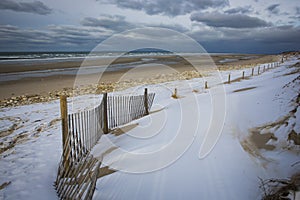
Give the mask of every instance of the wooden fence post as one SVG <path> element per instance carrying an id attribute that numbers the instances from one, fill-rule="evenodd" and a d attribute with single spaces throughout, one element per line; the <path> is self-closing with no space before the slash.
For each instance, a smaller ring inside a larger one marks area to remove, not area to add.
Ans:
<path id="1" fill-rule="evenodd" d="M 243 70 L 242 75 L 242 79 L 246 78 L 245 77 L 245 72 Z"/>
<path id="2" fill-rule="evenodd" d="M 68 126 L 67 122 L 68 122 L 67 116 L 68 118 L 67 107 L 67 99 L 65 95 L 61 95 L 63 96 L 60 96 L 60 109 L 61 113 L 62 129 L 62 134 L 63 148 L 64 150 L 64 146 L 65 147 L 68 135 Z"/>
<path id="3" fill-rule="evenodd" d="M 252 68 L 252 72 L 251 74 L 253 77 L 254 73 L 254 68 Z"/>
<path id="4" fill-rule="evenodd" d="M 205 83 L 205 89 L 208 89 L 208 84 L 206 80 Z"/>
<path id="5" fill-rule="evenodd" d="M 62 156 L 63 154 L 64 166 L 66 170 L 69 166 L 68 161 L 68 156 L 70 156 L 66 153 L 64 151 L 68 149 L 65 147 L 69 144 L 67 144 L 68 136 L 68 120 L 67 103 L 67 97 L 65 95 L 61 95 L 60 98 L 60 109 L 61 115 L 62 133 L 62 146 L 63 150 Z"/>
<path id="6" fill-rule="evenodd" d="M 103 133 L 106 134 L 109 132 L 108 129 L 108 113 L 107 115 L 108 111 L 107 98 L 107 93 L 104 93 L 103 96 L 103 106 L 104 104 L 103 111 L 103 124 L 104 122 L 103 126 L 104 124 L 103 129 Z"/>
<path id="7" fill-rule="evenodd" d="M 145 88 L 144 95 L 144 103 L 145 111 L 145 115 L 149 115 L 148 99 L 148 92 L 147 88 Z"/>
<path id="8" fill-rule="evenodd" d="M 175 87 L 174 92 L 171 97 L 175 99 L 178 99 L 177 92 L 177 87 L 176 89 Z"/>
<path id="9" fill-rule="evenodd" d="M 258 76 L 260 72 L 260 67 L 258 67 Z"/>
<path id="10" fill-rule="evenodd" d="M 230 84 L 230 74 L 228 74 L 228 84 Z"/>
<path id="11" fill-rule="evenodd" d="M 265 66 L 264 64 L 263 72 L 265 72 Z"/>

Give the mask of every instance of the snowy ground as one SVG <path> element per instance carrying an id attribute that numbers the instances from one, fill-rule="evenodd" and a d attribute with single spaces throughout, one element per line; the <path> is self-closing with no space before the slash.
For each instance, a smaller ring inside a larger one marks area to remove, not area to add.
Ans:
<path id="1" fill-rule="evenodd" d="M 199 153 L 205 142 L 206 134 L 209 129 L 213 111 L 212 90 L 218 86 L 209 82 L 210 90 L 203 90 L 203 79 L 195 79 L 187 81 L 178 81 L 154 85 L 147 85 L 149 91 L 156 93 L 154 105 L 149 116 L 132 122 L 133 126 L 123 128 L 128 134 L 110 135 L 103 136 L 93 151 L 94 155 L 98 156 L 105 152 L 104 163 L 117 171 L 98 180 L 94 199 L 250 199 L 260 199 L 259 178 L 286 178 L 300 171 L 300 164 L 292 165 L 299 161 L 300 147 L 296 147 L 287 141 L 288 134 L 293 130 L 300 133 L 300 111 L 299 106 L 293 103 L 300 90 L 299 80 L 292 82 L 300 73 L 289 73 L 295 69 L 286 67 L 300 61 L 293 57 L 276 69 L 271 69 L 258 76 L 224 85 L 226 97 L 224 104 L 226 117 L 224 122 L 220 137 L 212 150 L 206 157 L 200 158 Z M 56 193 L 53 186 L 62 149 L 61 144 L 61 130 L 59 118 L 59 101 L 0 109 L 1 148 L 11 147 L 0 155 L 0 184 L 4 187 L 0 191 L 0 199 L 57 199 Z M 100 96 L 89 95 L 78 97 L 70 102 L 69 111 L 74 112 L 99 103 Z M 273 133 L 277 140 L 271 140 L 267 143 L 272 149 L 257 148 L 252 142 L 250 136 L 252 130 L 258 130 L 262 133 Z M 115 93 L 123 95 L 143 92 L 143 87 L 138 87 Z M 232 80 L 241 76 L 241 70 L 230 71 Z M 174 99 L 170 98 L 173 88 L 177 88 L 180 98 Z M 223 71 L 221 75 L 223 82 L 227 81 L 228 71 Z M 251 69 L 246 69 L 246 77 L 251 73 Z"/>

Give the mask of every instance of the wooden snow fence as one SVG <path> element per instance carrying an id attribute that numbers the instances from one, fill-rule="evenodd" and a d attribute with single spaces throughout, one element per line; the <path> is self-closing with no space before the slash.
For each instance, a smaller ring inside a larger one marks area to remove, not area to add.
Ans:
<path id="1" fill-rule="evenodd" d="M 148 107 L 146 110 L 145 101 L 147 101 L 147 105 L 151 106 L 153 102 L 154 98 L 154 93 L 152 93 L 147 96 L 149 98 L 145 98 L 145 95 L 135 96 L 109 96 L 108 99 L 108 125 L 109 129 L 112 129 L 119 126 L 127 123 L 131 121 L 142 117 L 148 114 L 149 114 L 149 112 Z"/>
<path id="2" fill-rule="evenodd" d="M 103 133 L 107 133 L 112 129 L 149 114 L 149 110 L 152 106 L 155 95 L 153 92 L 149 94 L 146 88 L 144 94 L 145 95 L 133 96 L 109 96 L 105 93 L 100 104 L 96 107 L 92 109 L 76 113 L 68 114 L 67 111 L 67 101 L 65 96 L 61 96 L 61 110 L 62 128 L 63 150 L 58 169 L 57 177 L 55 183 L 55 188 L 60 199 L 92 199 L 96 184 L 97 178 L 102 161 L 95 158 L 90 153 L 92 149 L 100 139 Z"/>

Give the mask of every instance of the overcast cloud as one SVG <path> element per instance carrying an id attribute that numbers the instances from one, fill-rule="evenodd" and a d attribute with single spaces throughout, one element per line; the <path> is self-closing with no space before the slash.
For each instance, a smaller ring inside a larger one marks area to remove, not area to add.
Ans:
<path id="1" fill-rule="evenodd" d="M 244 1 L 234 0 L 150 0 L 143 1 L 139 0 L 92 0 L 88 1 L 74 0 L 53 1 L 49 0 L 32 1 L 10 0 L 0 0 L 0 51 L 55 51 L 59 50 L 80 51 L 88 51 L 92 49 L 100 42 L 117 33 L 122 33 L 119 37 L 121 41 L 134 38 L 140 41 L 147 40 L 148 34 L 133 35 L 129 37 L 121 32 L 143 27 L 157 27 L 171 29 L 190 36 L 211 52 L 233 52 L 256 53 L 273 53 L 291 50 L 299 50 L 300 20 L 300 8 L 295 0 L 278 0 L 273 4 L 262 0 L 244 3 Z M 169 36 L 163 31 L 156 37 L 168 41 Z M 184 46 L 181 41 L 176 41 L 177 46 Z"/>
<path id="2" fill-rule="evenodd" d="M 43 3 L 39 1 L 27 2 L 20 2 L 12 0 L 1 0 L 0 3 L 0 10 L 10 10 L 18 12 L 24 12 L 37 14 L 44 15 L 50 14 L 52 11 L 52 9 L 48 7 Z"/>
<path id="3" fill-rule="evenodd" d="M 137 27 L 133 24 L 126 21 L 124 16 L 117 15 L 111 16 L 113 15 L 102 15 L 102 16 L 97 18 L 91 17 L 87 17 L 82 20 L 81 23 L 83 26 L 98 27 L 104 28 L 110 30 L 118 32 L 127 30 L 132 29 Z"/>
<path id="4" fill-rule="evenodd" d="M 245 14 L 253 12 L 253 10 L 252 6 L 248 5 L 247 6 L 241 7 L 231 8 L 227 10 L 225 10 L 225 13 L 230 14 Z"/>
<path id="5" fill-rule="evenodd" d="M 191 19 L 192 21 L 201 22 L 207 24 L 208 26 L 219 27 L 241 28 L 250 28 L 263 27 L 270 26 L 271 24 L 263 20 L 256 17 L 251 17 L 247 15 L 243 14 L 230 14 L 215 12 L 210 12 L 212 13 L 205 12 L 207 13 L 195 13 L 191 15 Z"/>
<path id="6" fill-rule="evenodd" d="M 267 10 L 271 13 L 274 14 L 278 14 L 280 10 L 279 9 L 280 4 L 275 4 L 271 5 L 265 9 Z"/>
<path id="7" fill-rule="evenodd" d="M 118 7 L 131 9 L 136 10 L 142 10 L 146 12 L 147 14 L 152 15 L 161 14 L 170 16 L 183 15 L 189 13 L 193 11 L 197 11 L 209 8 L 221 8 L 230 4 L 228 0 L 143 0 L 99 0 L 99 2 L 117 5 Z"/>
<path id="8" fill-rule="evenodd" d="M 296 15 L 300 15 L 300 7 L 295 7 L 296 11 Z"/>

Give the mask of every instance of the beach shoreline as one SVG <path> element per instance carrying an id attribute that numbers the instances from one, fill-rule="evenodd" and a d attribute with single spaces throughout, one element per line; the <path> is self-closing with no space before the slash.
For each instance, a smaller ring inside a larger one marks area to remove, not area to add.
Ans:
<path id="1" fill-rule="evenodd" d="M 203 66 L 203 72 L 200 74 L 190 72 L 196 69 L 183 58 L 179 58 L 175 56 L 163 56 L 127 57 L 114 60 L 113 65 L 121 64 L 130 66 L 130 63 L 139 62 L 146 66 L 140 67 L 136 66 L 126 67 L 116 70 L 105 71 L 97 85 L 90 83 L 90 80 L 94 80 L 98 79 L 99 73 L 90 74 L 86 74 L 78 76 L 76 72 L 82 64 L 83 67 L 106 64 L 110 59 L 105 59 L 101 61 L 95 60 L 84 62 L 66 62 L 50 63 L 27 65 L 18 64 L 10 65 L 1 64 L 0 69 L 1 75 L 9 75 L 10 73 L 37 72 L 40 70 L 62 69 L 62 70 L 71 68 L 75 70 L 75 74 L 66 74 L 60 73 L 53 75 L 50 73 L 45 73 L 38 77 L 27 77 L 16 80 L 2 81 L 0 88 L 0 107 L 28 104 L 53 100 L 58 98 L 61 95 L 71 96 L 75 94 L 84 94 L 110 92 L 117 88 L 123 88 L 130 87 L 137 84 L 144 84 L 153 82 L 153 79 L 157 79 L 157 82 L 165 82 L 182 78 L 194 78 L 199 77 L 211 69 L 212 59 L 218 70 L 229 70 L 245 68 L 249 68 L 259 64 L 277 62 L 281 59 L 279 55 L 269 55 L 226 54 L 222 55 L 214 55 L 210 57 L 205 57 L 200 65 Z M 74 83 L 79 77 L 84 86 L 74 93 Z M 200 59 L 196 56 L 188 56 L 188 59 Z M 150 59 L 142 62 L 144 58 Z M 160 77 L 167 76 L 168 78 Z"/>

